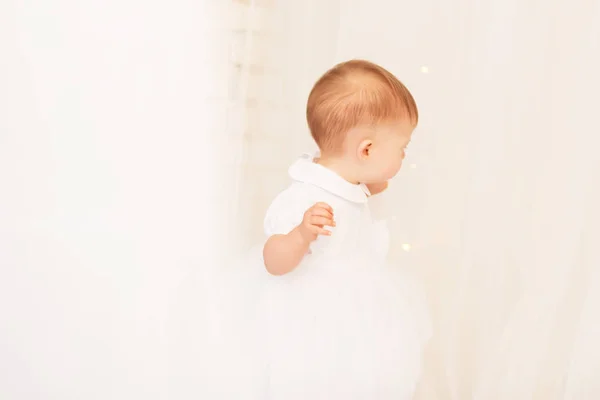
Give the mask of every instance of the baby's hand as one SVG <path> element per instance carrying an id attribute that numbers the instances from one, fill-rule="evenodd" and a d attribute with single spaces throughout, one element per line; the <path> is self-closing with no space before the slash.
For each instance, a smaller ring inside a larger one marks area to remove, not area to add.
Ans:
<path id="1" fill-rule="evenodd" d="M 306 211 L 304 215 L 303 220 L 299 227 L 299 231 L 303 238 L 305 240 L 310 243 L 317 239 L 319 235 L 331 236 L 331 231 L 324 228 L 326 226 L 335 227 L 335 222 L 333 219 L 333 210 L 327 203 L 317 203 Z"/>

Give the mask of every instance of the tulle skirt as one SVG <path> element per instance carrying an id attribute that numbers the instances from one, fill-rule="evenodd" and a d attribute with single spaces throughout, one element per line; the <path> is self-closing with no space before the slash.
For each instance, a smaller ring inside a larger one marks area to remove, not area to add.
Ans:
<path id="1" fill-rule="evenodd" d="M 422 348 L 431 333 L 424 300 L 413 281 L 404 276 L 400 268 L 360 256 L 342 257 L 308 256 L 296 270 L 284 276 L 270 276 L 264 268 L 260 249 L 255 249 L 249 258 L 226 271 L 221 271 L 213 286 L 212 316 L 207 342 L 204 384 L 210 399 L 261 399 L 280 400 L 311 399 L 411 399 L 421 370 Z"/>

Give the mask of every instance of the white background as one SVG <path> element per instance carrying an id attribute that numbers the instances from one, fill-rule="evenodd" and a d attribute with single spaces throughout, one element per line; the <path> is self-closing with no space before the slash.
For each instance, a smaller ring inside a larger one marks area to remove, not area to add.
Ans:
<path id="1" fill-rule="evenodd" d="M 275 193 L 285 187 L 287 164 L 311 146 L 304 119 L 305 97 L 316 78 L 336 62 L 355 57 L 372 59 L 392 71 L 411 89 L 420 108 L 421 120 L 404 169 L 384 199 L 393 211 L 394 259 L 419 275 L 428 292 L 436 332 L 428 352 L 420 399 L 594 399 L 599 397 L 600 271 L 600 217 L 598 92 L 600 1 L 459 0 L 389 1 L 346 0 L 191 2 L 105 1 L 96 5 L 72 1 L 22 2 L 7 0 L 0 4 L 0 396 L 4 399 L 178 399 L 199 397 L 196 343 L 204 327 L 203 272 L 219 266 L 218 258 L 235 238 L 247 244 L 261 239 L 262 213 Z"/>

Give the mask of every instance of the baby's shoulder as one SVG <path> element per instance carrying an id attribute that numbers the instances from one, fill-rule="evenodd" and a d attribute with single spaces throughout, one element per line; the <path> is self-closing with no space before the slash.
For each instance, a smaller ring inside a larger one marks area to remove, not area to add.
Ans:
<path id="1" fill-rule="evenodd" d="M 265 231 L 268 236 L 275 234 L 286 234 L 301 222 L 305 212 L 315 204 L 320 202 L 331 203 L 330 199 L 325 191 L 319 188 L 309 184 L 300 182 L 294 182 L 275 197 L 269 206 L 265 215 L 264 223 Z"/>
<path id="2" fill-rule="evenodd" d="M 293 182 L 285 189 L 276 195 L 269 206 L 270 211 L 301 209 L 305 207 L 309 207 L 318 201 L 319 197 L 312 186 L 301 182 Z"/>
<path id="3" fill-rule="evenodd" d="M 269 213 L 291 213 L 296 214 L 301 211 L 303 213 L 309 208 L 318 203 L 325 203 L 336 209 L 342 209 L 349 204 L 349 202 L 319 187 L 309 183 L 299 182 L 293 182 L 284 190 L 274 197 L 269 207 Z"/>

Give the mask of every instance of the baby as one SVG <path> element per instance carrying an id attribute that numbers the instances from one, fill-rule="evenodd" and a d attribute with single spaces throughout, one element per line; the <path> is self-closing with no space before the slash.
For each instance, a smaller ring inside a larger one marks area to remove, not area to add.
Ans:
<path id="1" fill-rule="evenodd" d="M 372 219 L 367 198 L 384 190 L 388 182 L 400 169 L 418 117 L 416 103 L 408 90 L 392 73 L 368 61 L 354 60 L 339 64 L 324 74 L 315 84 L 308 99 L 307 118 L 311 134 L 319 148 L 319 154 L 306 154 L 290 167 L 291 185 L 276 197 L 269 208 L 265 220 L 266 241 L 261 260 L 251 260 L 251 268 L 266 268 L 260 304 L 262 318 L 261 351 L 266 360 L 265 398 L 280 400 L 309 399 L 411 399 L 421 369 L 421 350 L 428 335 L 426 309 L 412 299 L 413 288 L 399 266 L 389 265 L 386 260 L 388 238 L 385 226 Z"/>
<path id="2" fill-rule="evenodd" d="M 320 78 L 314 86 L 308 99 L 307 118 L 311 133 L 320 150 L 320 156 L 312 161 L 321 167 L 310 167 L 315 173 L 342 180 L 339 184 L 363 197 L 379 193 L 387 188 L 387 182 L 399 171 L 414 129 L 418 120 L 418 111 L 413 97 L 403 84 L 384 68 L 366 61 L 354 60 L 337 65 Z M 332 232 L 325 227 L 336 227 L 333 208 L 328 204 L 320 201 L 296 216 L 298 224 L 289 232 L 277 232 L 269 238 L 264 248 L 264 259 L 266 268 L 271 274 L 280 275 L 288 273 L 297 267 L 309 250 L 309 246 L 320 235 L 330 236 Z M 308 201 L 312 191 L 301 185 L 291 186 L 285 194 L 284 208 L 294 207 L 289 201 L 296 204 Z M 272 209 L 268 221 L 276 211 Z M 331 188 L 322 187 L 325 191 Z"/>

